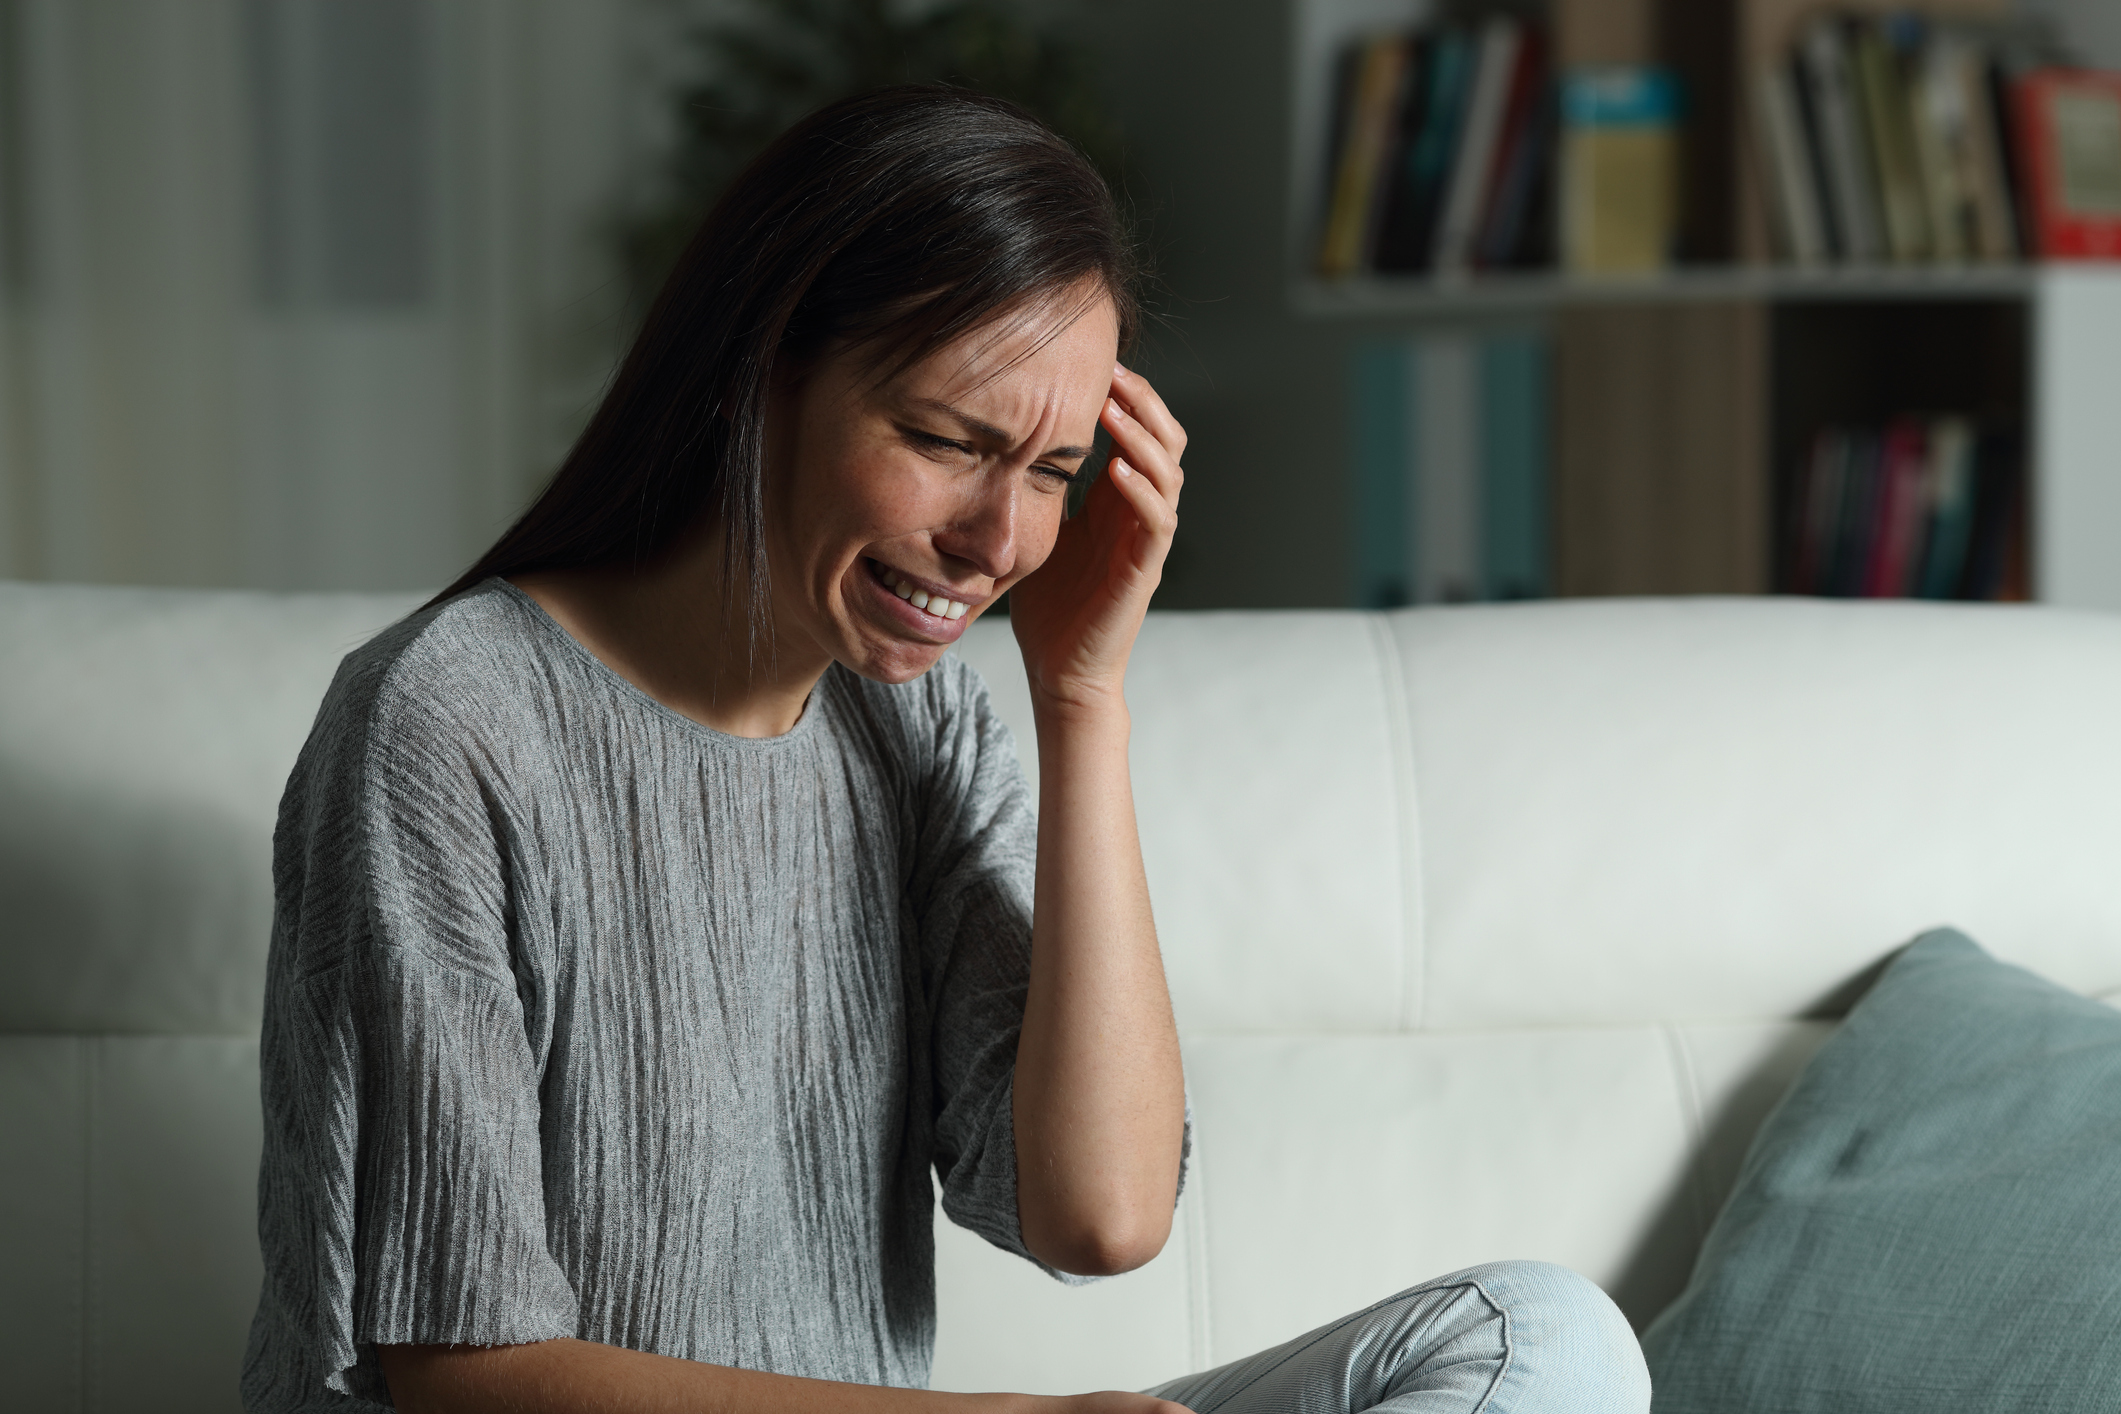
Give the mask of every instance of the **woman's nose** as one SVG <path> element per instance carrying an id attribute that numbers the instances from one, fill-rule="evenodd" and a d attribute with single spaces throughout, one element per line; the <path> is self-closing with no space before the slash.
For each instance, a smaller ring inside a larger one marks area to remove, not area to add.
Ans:
<path id="1" fill-rule="evenodd" d="M 943 554 L 969 562 L 982 574 L 997 580 L 1009 577 L 1018 554 L 1019 487 L 1013 483 L 1019 478 L 1007 477 L 988 481 L 952 522 L 933 537 L 937 549 Z"/>

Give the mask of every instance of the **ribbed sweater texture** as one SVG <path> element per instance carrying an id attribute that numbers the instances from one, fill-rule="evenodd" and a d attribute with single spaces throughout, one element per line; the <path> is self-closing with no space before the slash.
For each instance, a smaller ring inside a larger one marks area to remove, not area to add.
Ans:
<path id="1" fill-rule="evenodd" d="M 1021 1255 L 1009 1093 L 1028 975 L 1036 823 L 1012 744 L 975 672 L 952 656 L 914 683 L 886 687 L 832 667 L 787 735 L 755 741 L 716 733 L 654 702 L 596 660 L 516 588 L 497 580 L 388 629 L 344 660 L 285 791 L 274 841 L 275 910 L 261 1050 L 265 1137 L 258 1201 L 265 1278 L 242 1379 L 254 1414 L 372 1409 L 388 1400 L 374 1350 L 381 1343 L 514 1343 L 569 1336 L 752 1369 L 892 1385 L 924 1385 L 934 1334 L 932 1167 L 949 1217 Z"/>

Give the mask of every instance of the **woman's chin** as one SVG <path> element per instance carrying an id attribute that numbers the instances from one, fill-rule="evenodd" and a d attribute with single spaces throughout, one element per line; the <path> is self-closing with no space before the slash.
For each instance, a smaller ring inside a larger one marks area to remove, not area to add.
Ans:
<path id="1" fill-rule="evenodd" d="M 915 680 L 930 670 L 948 649 L 948 645 L 915 643 L 900 640 L 863 643 L 861 651 L 839 658 L 842 665 L 866 679 L 884 684 L 897 685 Z"/>

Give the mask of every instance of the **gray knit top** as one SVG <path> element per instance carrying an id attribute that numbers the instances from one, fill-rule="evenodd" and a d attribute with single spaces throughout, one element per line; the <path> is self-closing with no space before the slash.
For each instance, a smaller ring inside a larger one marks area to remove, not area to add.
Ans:
<path id="1" fill-rule="evenodd" d="M 265 1277 L 242 1380 L 250 1411 L 358 1410 L 389 1402 L 373 1349 L 384 1342 L 506 1344 L 569 1336 L 752 1369 L 883 1384 L 924 1385 L 934 1332 L 931 1164 L 951 1218 L 1020 1255 L 1010 1082 L 1028 975 L 1035 827 L 1025 780 L 977 673 L 952 656 L 912 684 L 882 687 L 834 666 L 787 735 L 758 741 L 719 734 L 661 706 L 599 663 L 517 589 L 498 580 L 390 628 L 344 660 L 286 789 L 275 837 L 275 907 L 261 1048 L 265 1138 L 258 1199 Z"/>

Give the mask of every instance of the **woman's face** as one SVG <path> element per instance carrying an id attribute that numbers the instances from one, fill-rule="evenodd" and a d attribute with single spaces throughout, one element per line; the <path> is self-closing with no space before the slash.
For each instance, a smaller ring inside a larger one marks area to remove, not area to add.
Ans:
<path id="1" fill-rule="evenodd" d="M 1069 483 L 1085 466 L 1114 372 L 1118 328 L 1113 308 L 1102 298 L 1055 332 L 1080 306 L 1080 297 L 1065 297 L 960 341 L 880 385 L 846 354 L 827 355 L 796 386 L 776 391 L 768 421 L 766 531 L 775 623 L 785 650 L 802 643 L 872 680 L 903 683 L 924 673 L 996 598 L 1043 563 L 1055 543 Z"/>

